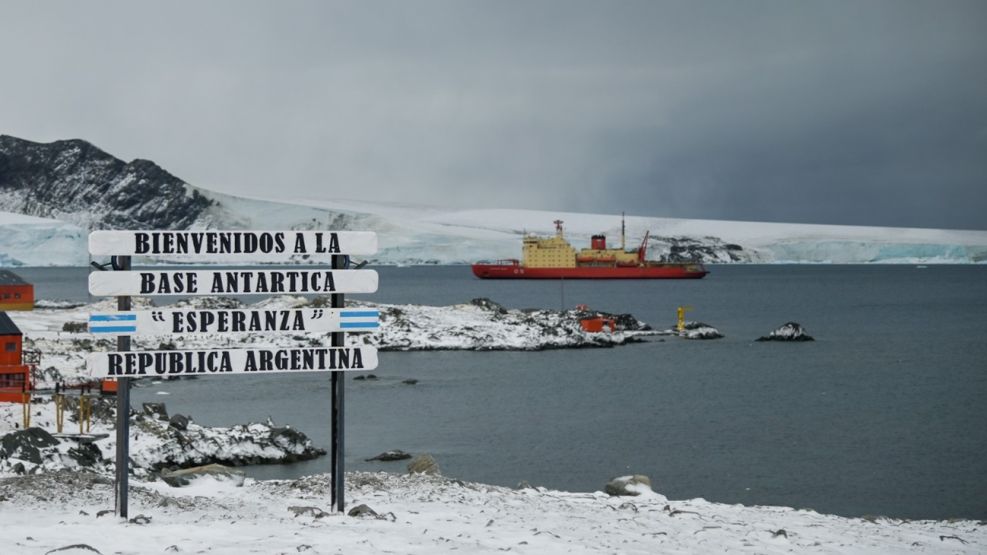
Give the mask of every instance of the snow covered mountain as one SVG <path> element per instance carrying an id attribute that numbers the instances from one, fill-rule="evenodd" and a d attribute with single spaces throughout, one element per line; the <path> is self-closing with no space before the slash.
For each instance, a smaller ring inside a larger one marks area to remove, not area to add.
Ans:
<path id="1" fill-rule="evenodd" d="M 0 135 L 0 266 L 35 265 L 86 265 L 86 233 L 93 229 L 178 229 L 201 228 L 244 229 L 344 229 L 377 231 L 381 250 L 370 262 L 384 264 L 461 264 L 483 259 L 518 258 L 523 233 L 554 234 L 553 220 L 564 219 L 567 238 L 578 248 L 587 245 L 592 234 L 605 233 L 612 245 L 620 242 L 621 216 L 504 209 L 452 210 L 378 202 L 289 199 L 279 202 L 226 195 L 191 186 L 148 160 L 124 162 L 80 139 L 43 144 Z M 971 231 L 694 220 L 631 216 L 627 218 L 627 248 L 635 248 L 648 231 L 649 258 L 672 261 L 787 263 L 987 263 L 987 231 Z"/>

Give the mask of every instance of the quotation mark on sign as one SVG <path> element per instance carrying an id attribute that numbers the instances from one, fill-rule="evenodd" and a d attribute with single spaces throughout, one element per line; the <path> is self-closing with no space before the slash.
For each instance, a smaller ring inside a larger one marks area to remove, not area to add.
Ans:
<path id="1" fill-rule="evenodd" d="M 164 316 L 162 311 L 152 311 L 151 315 L 152 319 L 153 320 L 159 322 L 164 322 L 165 320 Z"/>
<path id="2" fill-rule="evenodd" d="M 312 319 L 319 319 L 323 316 L 324 312 L 322 309 L 314 309 L 312 315 Z"/>

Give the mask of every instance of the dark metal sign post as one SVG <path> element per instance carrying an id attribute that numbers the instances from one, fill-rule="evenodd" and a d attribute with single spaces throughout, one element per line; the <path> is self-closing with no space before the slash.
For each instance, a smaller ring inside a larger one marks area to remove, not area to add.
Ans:
<path id="1" fill-rule="evenodd" d="M 119 377 L 117 383 L 116 462 L 116 492 L 115 503 L 118 516 L 128 518 L 129 460 L 129 423 L 130 401 L 130 378 Z M 112 258 L 112 266 L 114 270 L 130 271 L 132 257 L 126 256 Z M 117 350 L 122 352 L 131 350 L 131 336 L 117 336 Z M 118 299 L 118 311 L 127 311 L 131 310 L 131 297 L 121 295 Z"/>
<path id="2" fill-rule="evenodd" d="M 341 372 L 331 372 L 331 452 L 331 504 L 339 512 L 343 512 L 345 508 L 344 487 L 344 381 Z M 345 332 L 333 332 L 331 336 L 331 347 L 343 347 L 345 343 Z M 331 294 L 330 299 L 331 308 L 340 309 L 344 307 L 345 301 L 343 294 Z M 332 256 L 332 269 L 343 269 L 347 267 L 348 257 L 340 256 Z"/>

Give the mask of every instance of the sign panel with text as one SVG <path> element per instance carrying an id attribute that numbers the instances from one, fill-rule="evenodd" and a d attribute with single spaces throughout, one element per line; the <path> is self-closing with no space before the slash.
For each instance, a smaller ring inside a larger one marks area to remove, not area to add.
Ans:
<path id="1" fill-rule="evenodd" d="M 258 375 L 272 373 L 355 371 L 371 370 L 377 367 L 378 361 L 377 350 L 371 347 L 269 348 L 217 350 L 185 350 L 101 352 L 88 354 L 87 369 L 93 378 L 142 377 L 224 375 Z"/>
<path id="2" fill-rule="evenodd" d="M 249 261 L 329 260 L 332 255 L 365 255 L 377 253 L 378 244 L 376 233 L 363 231 L 323 231 L 319 230 L 267 231 L 180 230 L 144 231 L 128 231 L 102 230 L 89 233 L 89 253 L 95 255 L 118 256 L 140 256 L 170 259 L 190 258 L 220 262 Z"/>
<path id="3" fill-rule="evenodd" d="M 89 274 L 89 293 L 95 296 L 220 295 L 224 296 L 257 294 L 262 295 L 355 293 L 371 293 L 376 291 L 378 286 L 378 273 L 373 270 L 291 269 L 272 270 L 158 270 L 95 272 Z"/>
<path id="4" fill-rule="evenodd" d="M 337 332 L 344 331 L 350 332 L 373 331 L 379 329 L 379 311 L 372 309 L 349 308 L 345 309 L 319 308 L 297 309 L 168 309 L 91 314 L 88 325 L 90 333 L 121 335 L 148 335 L 193 334 Z"/>

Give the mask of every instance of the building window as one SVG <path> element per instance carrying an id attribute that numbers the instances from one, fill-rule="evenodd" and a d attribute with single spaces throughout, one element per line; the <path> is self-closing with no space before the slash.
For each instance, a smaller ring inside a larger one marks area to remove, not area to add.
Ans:
<path id="1" fill-rule="evenodd" d="M 16 352 L 17 349 L 16 342 L 7 342 L 5 345 L 5 351 L 8 352 Z"/>
<path id="2" fill-rule="evenodd" d="M 14 298 L 16 299 L 20 299 L 21 298 L 21 294 L 19 292 L 15 292 L 14 294 Z"/>

